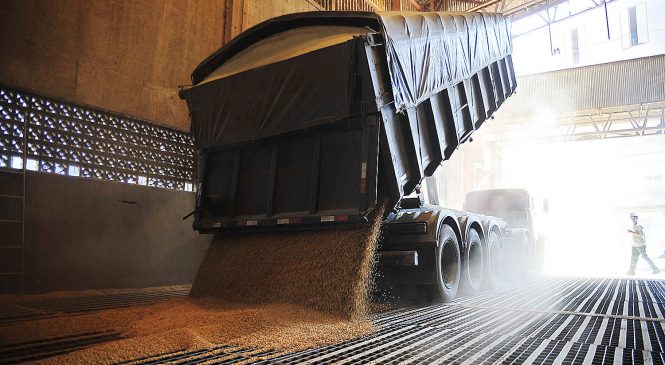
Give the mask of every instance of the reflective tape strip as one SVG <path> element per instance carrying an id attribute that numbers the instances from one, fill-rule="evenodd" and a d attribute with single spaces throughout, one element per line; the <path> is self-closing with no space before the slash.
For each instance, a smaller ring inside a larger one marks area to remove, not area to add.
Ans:
<path id="1" fill-rule="evenodd" d="M 348 215 L 338 215 L 336 216 L 321 216 L 321 222 L 343 222 L 348 221 L 349 218 Z"/>
<path id="2" fill-rule="evenodd" d="M 258 221 L 256 220 L 248 220 L 247 222 L 246 220 L 246 225 L 249 226 L 256 226 L 258 225 Z"/>
<path id="3" fill-rule="evenodd" d="M 278 219 L 277 222 L 278 226 L 280 224 L 289 224 L 290 222 L 291 221 L 287 218 L 280 218 L 282 219 Z"/>
<path id="4" fill-rule="evenodd" d="M 366 191 L 366 178 L 367 168 L 367 164 L 368 163 L 364 162 L 362 163 L 361 164 L 361 184 L 360 191 L 361 193 L 365 193 Z"/>

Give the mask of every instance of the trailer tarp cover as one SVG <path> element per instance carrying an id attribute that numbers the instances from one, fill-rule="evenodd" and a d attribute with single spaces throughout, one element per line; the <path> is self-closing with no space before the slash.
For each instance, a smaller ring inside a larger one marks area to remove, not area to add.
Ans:
<path id="1" fill-rule="evenodd" d="M 364 28 L 318 26 L 297 29 L 273 35 L 251 46 L 220 66 L 200 83 L 187 91 L 187 99 L 192 119 L 191 129 L 197 147 L 204 148 L 251 141 L 348 118 L 351 103 L 349 85 L 352 64 L 354 37 L 367 32 Z"/>
<path id="2" fill-rule="evenodd" d="M 490 64 L 510 54 L 512 50 L 509 23 L 502 15 L 489 13 L 456 13 L 434 12 L 429 13 L 411 12 L 407 13 L 391 12 L 379 13 L 383 27 L 392 88 L 397 111 L 414 107 L 435 94 L 468 78 Z"/>
<path id="3" fill-rule="evenodd" d="M 197 148 L 206 148 L 250 141 L 349 118 L 352 103 L 350 87 L 357 37 L 373 31 L 367 27 L 333 26 L 335 14 L 319 12 L 288 15 L 285 19 L 326 17 L 327 25 L 309 26 L 275 33 L 247 47 L 219 65 L 196 85 L 184 91 L 191 115 L 192 123 L 191 129 Z M 471 76 L 483 68 L 511 53 L 511 41 L 508 22 L 501 15 L 482 13 L 443 13 L 385 12 L 381 13 L 362 13 L 363 19 L 374 17 L 380 22 L 386 43 L 386 54 L 396 108 L 399 111 L 416 106 L 433 95 Z M 280 17 L 266 22 L 279 22 Z"/>

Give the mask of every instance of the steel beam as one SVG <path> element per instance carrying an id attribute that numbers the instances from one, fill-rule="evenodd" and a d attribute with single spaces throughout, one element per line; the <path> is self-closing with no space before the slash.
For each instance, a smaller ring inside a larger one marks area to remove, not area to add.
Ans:
<path id="1" fill-rule="evenodd" d="M 364 0 L 365 4 L 366 4 L 372 8 L 377 11 L 383 11 L 387 9 L 382 9 L 379 5 L 375 4 L 372 0 Z"/>
<path id="2" fill-rule="evenodd" d="M 653 103 L 603 108 L 565 114 L 548 121 L 539 120 L 535 117 L 506 120 L 497 119 L 497 121 L 491 129 L 495 138 L 499 140 L 533 139 L 543 141 L 573 141 L 642 136 L 661 135 L 665 134 L 665 101 Z"/>
<path id="3" fill-rule="evenodd" d="M 418 11 L 422 11 L 423 10 L 421 4 L 420 4 L 415 0 L 408 0 Z"/>

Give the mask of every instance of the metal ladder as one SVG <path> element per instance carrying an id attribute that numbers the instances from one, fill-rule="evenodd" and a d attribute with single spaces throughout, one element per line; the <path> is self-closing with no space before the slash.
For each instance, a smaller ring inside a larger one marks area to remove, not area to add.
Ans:
<path id="1" fill-rule="evenodd" d="M 23 294 L 24 229 L 25 195 L 25 169 L 14 169 L 0 168 L 0 294 Z"/>
<path id="2" fill-rule="evenodd" d="M 0 151 L 8 154 L 7 167 L 0 167 L 0 294 L 24 294 L 25 223 L 25 207 L 27 148 L 27 136 L 28 128 L 26 119 L 23 125 L 23 140 L 21 161 L 21 168 L 12 167 L 12 158 L 19 158 L 8 151 Z"/>

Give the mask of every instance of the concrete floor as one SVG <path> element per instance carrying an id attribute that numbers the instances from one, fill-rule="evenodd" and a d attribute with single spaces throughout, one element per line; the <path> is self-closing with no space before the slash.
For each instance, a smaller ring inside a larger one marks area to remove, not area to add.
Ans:
<path id="1" fill-rule="evenodd" d="M 439 364 L 461 363 L 470 364 L 663 364 L 665 360 L 665 281 L 655 280 L 540 277 L 509 285 L 471 297 L 461 298 L 449 304 L 402 307 L 375 314 L 373 320 L 379 329 L 372 335 L 338 344 L 287 354 L 279 354 L 269 349 L 245 349 L 225 346 L 193 351 L 183 351 L 138 359 L 131 364 L 173 363 L 177 364 L 198 363 L 315 364 L 369 363 L 386 364 L 418 363 Z M 181 288 L 172 291 L 144 294 L 64 300 L 27 304 L 25 314 L 19 311 L 9 312 L 4 307 L 0 313 L 0 324 L 37 319 L 30 316 L 36 309 L 48 315 L 59 315 L 140 304 L 186 294 Z M 0 363 L 48 357 L 54 349 L 73 351 L 86 345 L 115 339 L 89 335 L 90 338 L 58 339 L 52 343 L 24 344 L 16 348 L 0 348 Z M 260 356 L 267 356 L 270 360 L 259 360 Z"/>

